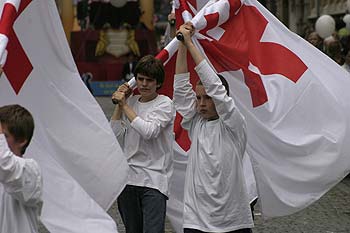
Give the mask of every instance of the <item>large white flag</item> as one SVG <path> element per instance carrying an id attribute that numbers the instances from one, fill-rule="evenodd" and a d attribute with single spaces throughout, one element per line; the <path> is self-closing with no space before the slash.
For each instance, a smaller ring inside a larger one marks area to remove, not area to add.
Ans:
<path id="1" fill-rule="evenodd" d="M 121 149 L 115 138 L 106 118 L 101 109 L 82 82 L 78 73 L 62 28 L 54 0 L 9 0 L 0 2 L 1 17 L 0 26 L 0 52 L 2 57 L 6 41 L 8 54 L 4 69 L 4 73 L 0 79 L 0 105 L 17 103 L 25 107 L 33 114 L 35 122 L 34 136 L 25 156 L 31 156 L 38 161 L 43 171 L 44 185 L 42 220 L 50 232 L 89 233 L 101 232 L 106 233 L 117 232 L 116 224 L 105 211 L 113 202 L 125 185 L 128 166 Z"/>
<path id="2" fill-rule="evenodd" d="M 247 151 L 252 159 L 263 213 L 267 218 L 292 214 L 304 208 L 317 200 L 350 172 L 350 93 L 347 89 L 350 85 L 350 75 L 332 60 L 297 35 L 290 31 L 259 3 L 253 0 L 212 0 L 200 11 L 196 14 L 192 7 L 194 1 L 177 1 L 177 20 L 181 23 L 191 20 L 197 30 L 193 39 L 214 69 L 228 80 L 233 97 L 247 121 L 248 140 Z M 178 42 L 173 41 L 157 56 L 167 64 L 167 68 L 172 71 Z M 166 83 L 170 85 L 164 88 L 165 92 L 172 93 L 172 77 L 167 77 Z M 177 140 L 180 146 L 185 144 L 182 135 Z M 193 67 L 193 61 L 189 58 L 189 64 Z"/>

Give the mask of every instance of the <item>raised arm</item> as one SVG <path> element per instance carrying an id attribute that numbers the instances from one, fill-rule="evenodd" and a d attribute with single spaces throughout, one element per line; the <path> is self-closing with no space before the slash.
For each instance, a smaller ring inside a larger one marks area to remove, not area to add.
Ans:
<path id="1" fill-rule="evenodd" d="M 179 28 L 179 32 L 183 33 L 184 40 L 182 44 L 187 48 L 191 55 L 196 65 L 195 69 L 206 91 L 207 95 L 211 97 L 215 103 L 215 107 L 219 116 L 224 123 L 235 131 L 245 131 L 245 122 L 244 118 L 240 112 L 236 107 L 234 100 L 228 96 L 226 90 L 218 76 L 215 72 L 211 67 L 199 50 L 194 44 L 191 37 L 194 32 L 190 30 L 191 26 L 193 28 L 192 24 L 189 22 Z"/>
<path id="2" fill-rule="evenodd" d="M 216 110 L 220 118 L 226 126 L 230 128 L 235 132 L 245 134 L 245 120 L 243 116 L 235 105 L 235 101 L 229 96 L 228 97 L 226 89 L 224 86 L 218 76 L 210 66 L 206 60 L 203 60 L 200 64 L 195 67 L 195 69 L 201 79 L 203 85 L 206 91 L 207 95 L 211 97 L 215 105 Z"/>
<path id="3" fill-rule="evenodd" d="M 142 138 L 147 139 L 152 139 L 157 138 L 162 131 L 166 127 L 173 122 L 175 114 L 173 103 L 168 97 L 164 97 L 162 100 L 152 112 L 148 113 L 148 115 L 143 117 L 137 116 L 135 118 L 131 123 L 131 126 L 140 134 Z"/>
<path id="4" fill-rule="evenodd" d="M 33 160 L 20 158 L 13 153 L 8 146 L 5 136 L 2 131 L 0 134 L 0 181 L 4 187 L 6 192 L 14 198 L 25 205 L 29 206 L 33 206 L 41 202 L 42 188 L 42 182 L 41 173 L 38 164 Z"/>
<path id="5" fill-rule="evenodd" d="M 118 87 L 117 91 L 114 92 L 112 96 L 112 101 L 116 103 L 117 103 L 111 118 L 110 123 L 112 129 L 120 145 L 123 147 L 124 143 L 124 137 L 126 132 L 126 128 L 125 123 L 121 122 L 124 106 L 125 108 L 127 96 L 128 97 L 131 93 L 132 91 L 129 87 L 127 83 L 125 83 Z"/>
<path id="6" fill-rule="evenodd" d="M 181 44 L 181 45 L 186 47 L 190 53 L 196 65 L 201 64 L 199 63 L 205 59 L 198 49 L 193 43 L 192 38 L 191 38 L 194 33 L 194 29 L 192 23 L 188 22 L 186 23 L 180 27 L 177 33 L 182 33 L 184 40 Z M 180 50 L 180 45 L 179 48 Z"/>
<path id="7" fill-rule="evenodd" d="M 176 61 L 175 75 L 176 74 L 188 73 L 187 56 L 187 49 L 185 45 L 181 43 L 178 43 L 178 51 Z"/>
<path id="8" fill-rule="evenodd" d="M 132 114 L 132 112 L 130 111 L 128 111 L 128 107 L 126 101 L 127 98 L 131 95 L 132 91 L 126 82 L 118 87 L 117 91 L 114 92 L 112 96 L 112 101 L 116 103 L 117 103 L 111 119 L 112 120 L 116 121 L 121 119 L 122 111 L 123 113 L 124 108 L 126 108 L 129 114 L 125 113 L 131 122 L 136 116 L 136 114 Z"/>
<path id="9" fill-rule="evenodd" d="M 185 44 L 178 42 L 178 51 L 176 61 L 176 65 L 174 81 L 174 93 L 173 98 L 175 107 L 179 114 L 183 117 L 185 121 L 192 119 L 196 113 L 196 97 L 190 82 L 190 75 L 188 71 L 187 58 L 187 49 Z M 191 31 L 192 27 L 190 26 L 186 27 L 182 24 L 181 29 Z"/>

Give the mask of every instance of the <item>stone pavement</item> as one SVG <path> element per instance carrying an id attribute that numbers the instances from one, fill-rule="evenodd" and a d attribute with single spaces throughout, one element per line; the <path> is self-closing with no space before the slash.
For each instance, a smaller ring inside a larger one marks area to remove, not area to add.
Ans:
<path id="1" fill-rule="evenodd" d="M 266 220 L 263 219 L 260 213 L 259 206 L 256 207 L 255 214 L 255 227 L 253 230 L 254 233 L 350 233 L 350 176 L 346 178 L 332 189 L 318 201 L 313 204 L 304 210 L 290 216 Z M 109 119 L 113 111 L 114 107 L 109 98 L 105 97 L 97 97 L 96 99 L 101 106 L 107 117 Z M 118 213 L 116 204 L 114 204 L 108 212 L 117 223 L 119 233 L 124 233 L 125 230 Z M 170 233 L 174 232 L 169 222 L 167 220 L 165 232 Z M 48 231 L 41 227 L 39 233 L 47 233 Z"/>

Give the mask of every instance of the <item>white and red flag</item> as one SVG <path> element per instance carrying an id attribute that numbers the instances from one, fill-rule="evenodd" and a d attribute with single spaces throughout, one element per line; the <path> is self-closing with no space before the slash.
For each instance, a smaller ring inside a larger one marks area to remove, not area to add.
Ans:
<path id="1" fill-rule="evenodd" d="M 6 48 L 8 53 L 4 68 L 4 72 L 0 79 L 0 105 L 12 104 L 17 103 L 27 108 L 33 115 L 35 122 L 34 136 L 25 156 L 32 156 L 40 165 L 43 172 L 44 186 L 42 220 L 50 232 L 91 233 L 101 232 L 108 233 L 117 232 L 116 224 L 113 220 L 105 211 L 113 202 L 125 185 L 128 166 L 126 160 L 103 112 L 81 80 L 70 51 L 61 23 L 54 0 L 8 0 L 0 2 L 0 54 L 2 58 Z"/>
<path id="2" fill-rule="evenodd" d="M 318 199 L 348 174 L 350 169 L 350 93 L 347 89 L 350 85 L 350 75 L 337 64 L 303 39 L 290 31 L 274 16 L 255 0 L 210 0 L 197 14 L 194 0 L 175 0 L 177 24 L 188 21 L 192 22 L 196 30 L 193 40 L 215 70 L 226 78 L 230 85 L 230 92 L 247 121 L 248 144 L 247 151 L 252 160 L 263 216 L 270 217 L 289 215 L 306 207 Z M 158 56 L 166 65 L 172 75 L 178 41 L 174 39 Z M 190 142 L 179 134 L 183 132 L 178 123 L 176 127 L 178 145 L 186 150 Z M 167 77 L 165 92 L 172 95 L 172 77 Z M 179 207 L 181 203 L 177 200 L 172 201 L 173 206 Z M 193 62 L 190 57 L 188 63 L 193 67 Z M 192 83 L 196 82 L 194 75 Z M 175 183 L 180 181 L 175 179 Z"/>

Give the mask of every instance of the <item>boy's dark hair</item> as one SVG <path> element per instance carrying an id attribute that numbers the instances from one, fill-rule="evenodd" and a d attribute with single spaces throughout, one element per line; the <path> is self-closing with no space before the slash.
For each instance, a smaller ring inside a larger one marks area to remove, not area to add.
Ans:
<path id="1" fill-rule="evenodd" d="M 6 126 L 9 132 L 13 136 L 16 141 L 27 140 L 27 143 L 23 147 L 21 153 L 24 154 L 26 149 L 30 142 L 33 135 L 34 127 L 34 121 L 32 116 L 30 112 L 22 106 L 16 104 L 14 105 L 7 105 L 0 108 L 0 120 L 1 124 Z"/>
<path id="2" fill-rule="evenodd" d="M 227 92 L 228 97 L 229 95 L 229 85 L 227 81 L 222 75 L 218 74 L 217 75 L 220 79 Z"/>
<path id="3" fill-rule="evenodd" d="M 137 78 L 137 74 L 141 74 L 153 79 L 155 79 L 158 85 L 159 85 L 158 89 L 160 88 L 164 81 L 165 75 L 164 67 L 162 63 L 159 59 L 157 59 L 152 55 L 146 55 L 139 60 L 135 68 L 134 72 Z"/>
<path id="4" fill-rule="evenodd" d="M 217 74 L 217 75 L 221 81 L 227 92 L 228 97 L 229 95 L 229 85 L 225 78 L 221 75 L 219 74 Z M 203 85 L 200 79 L 197 84 L 198 85 Z"/>

